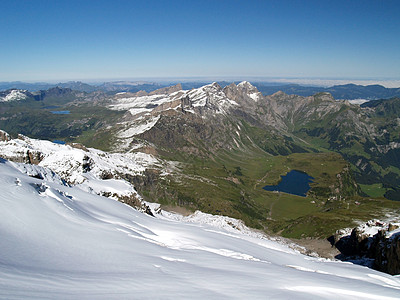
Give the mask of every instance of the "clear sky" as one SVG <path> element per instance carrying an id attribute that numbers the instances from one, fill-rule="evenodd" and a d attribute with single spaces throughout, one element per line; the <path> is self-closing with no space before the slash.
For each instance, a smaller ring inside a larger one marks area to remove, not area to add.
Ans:
<path id="1" fill-rule="evenodd" d="M 63 1 L 0 0 L 0 81 L 86 80 L 159 77 L 231 77 L 235 76 L 341 78 L 383 78 L 400 79 L 400 1 L 381 0 L 377 1 L 326 0 L 276 1 L 195 0 L 175 1 L 124 1 L 120 0 L 102 1 L 67 0 Z"/>

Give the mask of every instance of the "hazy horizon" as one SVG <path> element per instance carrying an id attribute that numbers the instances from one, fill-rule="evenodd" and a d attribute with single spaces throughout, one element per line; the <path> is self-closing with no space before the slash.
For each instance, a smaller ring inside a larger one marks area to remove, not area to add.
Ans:
<path id="1" fill-rule="evenodd" d="M 366 86 L 369 85 L 381 85 L 387 88 L 400 88 L 400 80 L 388 79 L 380 79 L 376 80 L 370 79 L 343 79 L 321 78 L 293 78 L 251 77 L 241 77 L 236 77 L 165 77 L 129 78 L 117 78 L 89 79 L 88 80 L 82 79 L 48 80 L 32 81 L 26 80 L 4 81 L 0 81 L 0 83 L 8 83 L 17 82 L 33 84 L 39 84 L 44 83 L 53 84 L 71 82 L 81 82 L 93 85 L 97 85 L 108 82 L 124 82 L 124 81 L 133 83 L 135 82 L 152 83 L 169 84 L 191 82 L 205 82 L 224 81 L 228 82 L 249 81 L 255 83 L 268 83 L 274 85 L 296 84 L 305 86 L 328 87 L 336 85 L 354 84 Z"/>

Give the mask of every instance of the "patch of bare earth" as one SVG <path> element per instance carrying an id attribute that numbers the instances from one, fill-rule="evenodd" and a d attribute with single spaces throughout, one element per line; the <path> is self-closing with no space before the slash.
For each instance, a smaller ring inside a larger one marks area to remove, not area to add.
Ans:
<path id="1" fill-rule="evenodd" d="M 188 209 L 184 208 L 184 207 L 168 205 L 161 205 L 161 207 L 160 208 L 165 211 L 171 212 L 179 214 L 183 216 L 188 216 L 194 213 Z"/>
<path id="2" fill-rule="evenodd" d="M 333 245 L 333 248 L 331 244 L 328 240 L 322 239 L 291 239 L 294 243 L 305 248 L 307 250 L 301 252 L 305 253 L 303 254 L 312 255 L 314 251 L 319 256 L 324 258 L 333 259 L 334 259 L 336 255 L 340 254 L 340 253 Z"/>

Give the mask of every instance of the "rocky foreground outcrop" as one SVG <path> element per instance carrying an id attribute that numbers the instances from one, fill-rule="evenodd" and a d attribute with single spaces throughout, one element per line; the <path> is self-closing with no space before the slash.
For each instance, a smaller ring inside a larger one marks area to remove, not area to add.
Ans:
<path id="1" fill-rule="evenodd" d="M 336 258 L 344 260 L 366 265 L 380 271 L 395 275 L 400 274 L 400 223 L 387 223 L 377 220 L 371 220 L 366 223 L 358 226 L 351 230 L 338 230 L 330 239 L 331 243 L 342 253 Z"/>

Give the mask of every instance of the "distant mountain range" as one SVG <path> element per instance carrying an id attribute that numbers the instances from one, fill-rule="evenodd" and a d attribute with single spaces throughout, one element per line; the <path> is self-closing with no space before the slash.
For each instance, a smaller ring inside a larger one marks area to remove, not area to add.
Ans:
<path id="1" fill-rule="evenodd" d="M 57 87 L 64 88 L 69 88 L 77 91 L 90 92 L 96 91 L 98 87 L 77 81 L 74 81 L 62 83 L 55 83 L 57 84 L 51 83 L 42 82 L 36 83 L 31 83 L 16 81 L 14 82 L 0 82 L 0 90 L 4 91 L 5 90 L 13 89 L 26 90 L 32 92 L 36 92 L 42 90 L 47 90 L 51 88 Z"/>
<path id="2" fill-rule="evenodd" d="M 83 96 L 87 94 L 87 93 L 72 89 L 68 88 L 61 88 L 57 86 L 56 87 L 52 87 L 48 89 L 31 92 L 27 90 L 11 89 L 3 91 L 0 91 L 0 102 L 8 102 L 30 100 L 37 101 L 41 101 L 47 98 L 55 99 L 59 100 L 62 99 L 65 103 L 72 100 Z"/>
<path id="3" fill-rule="evenodd" d="M 89 84 L 78 81 L 72 81 L 61 83 L 48 83 L 44 82 L 34 83 L 30 83 L 15 81 L 17 82 L 0 82 L 0 91 L 12 89 L 26 90 L 32 92 L 36 92 L 41 90 L 45 90 L 56 87 L 63 88 L 68 88 L 77 91 L 86 92 L 90 93 L 95 91 L 114 92 L 136 92 L 142 90 L 149 92 L 157 89 L 164 86 L 157 83 L 145 82 L 127 82 L 125 81 L 107 82 L 99 84 Z"/>
<path id="4" fill-rule="evenodd" d="M 271 95 L 279 91 L 289 94 L 293 94 L 301 96 L 311 96 L 317 93 L 324 92 L 329 92 L 336 99 L 345 99 L 349 100 L 358 99 L 374 100 L 381 99 L 386 99 L 396 97 L 400 97 L 400 88 L 389 88 L 379 85 L 368 85 L 366 86 L 353 84 L 337 85 L 330 87 L 306 86 L 295 84 L 278 85 L 267 82 L 254 82 L 253 85 L 264 95 Z M 134 81 L 120 81 L 106 82 L 98 84 L 89 84 L 78 81 L 72 81 L 61 83 L 47 83 L 43 82 L 37 83 L 30 83 L 15 81 L 17 82 L 0 82 L 0 91 L 12 89 L 26 90 L 31 92 L 35 92 L 41 90 L 45 90 L 56 87 L 67 88 L 77 91 L 90 93 L 96 91 L 109 92 L 113 93 L 118 92 L 129 92 L 134 93 L 140 91 L 152 92 L 152 91 L 178 83 L 179 82 L 158 83 L 154 82 Z M 188 90 L 201 87 L 212 82 L 185 82 L 181 84 L 183 89 Z M 230 82 L 221 81 L 217 83 L 221 86 L 225 86 L 230 84 Z"/>
<path id="5" fill-rule="evenodd" d="M 353 84 L 337 85 L 330 87 L 300 86 L 302 85 L 292 84 L 277 86 L 271 86 L 260 83 L 253 84 L 265 95 L 269 95 L 281 90 L 287 94 L 293 94 L 301 96 L 310 96 L 322 92 L 329 92 L 336 99 L 345 99 L 349 100 L 356 99 L 362 99 L 371 100 L 384 99 L 396 97 L 400 97 L 400 88 L 389 88 L 379 85 L 368 85 L 366 86 Z"/>

